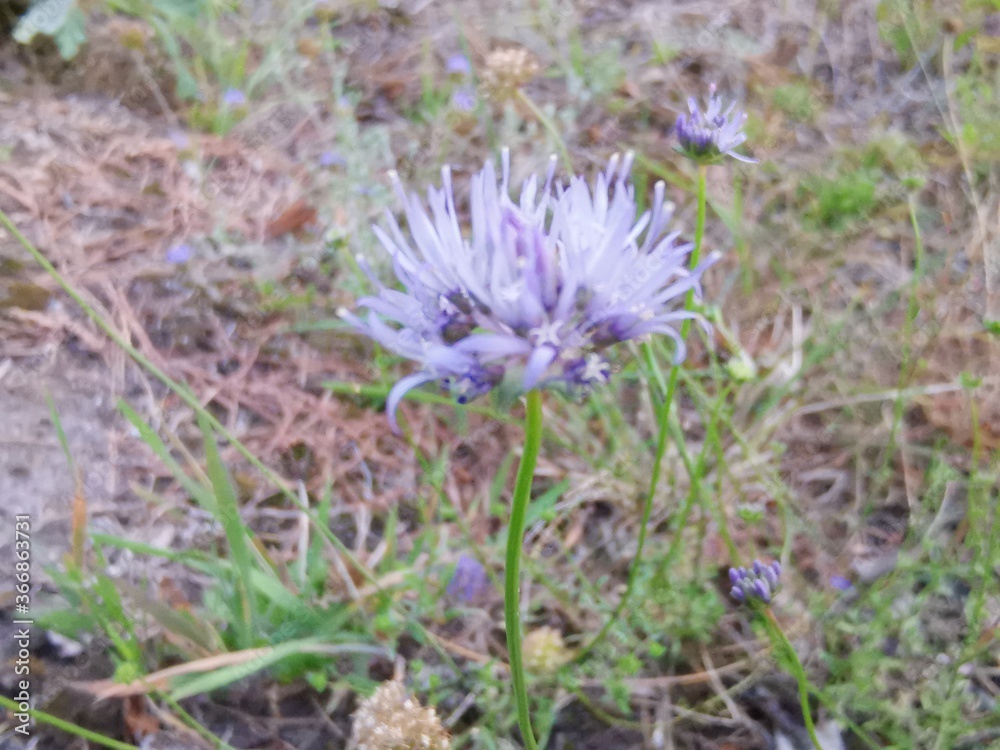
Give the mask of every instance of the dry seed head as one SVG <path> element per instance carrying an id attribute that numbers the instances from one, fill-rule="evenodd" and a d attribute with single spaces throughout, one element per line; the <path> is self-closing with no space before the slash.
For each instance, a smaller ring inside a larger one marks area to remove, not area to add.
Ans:
<path id="1" fill-rule="evenodd" d="M 482 76 L 483 83 L 489 93 L 499 96 L 508 96 L 527 83 L 539 72 L 538 62 L 530 52 L 523 48 L 503 48 L 491 51 L 486 57 L 485 66 Z"/>
<path id="2" fill-rule="evenodd" d="M 399 680 L 389 680 L 381 684 L 370 697 L 362 701 L 353 716 L 352 745 L 359 750 L 449 750 L 450 739 L 433 708 L 424 708 L 418 701 L 408 694 Z"/>
<path id="3" fill-rule="evenodd" d="M 538 674 L 552 674 L 561 666 L 571 660 L 573 655 L 571 650 L 566 647 L 560 631 L 547 626 L 533 630 L 525 636 L 523 644 L 523 652 L 525 664 L 528 671 Z"/>

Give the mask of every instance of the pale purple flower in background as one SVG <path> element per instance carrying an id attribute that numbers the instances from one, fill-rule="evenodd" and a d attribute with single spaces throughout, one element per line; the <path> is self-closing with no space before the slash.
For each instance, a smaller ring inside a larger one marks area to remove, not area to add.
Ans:
<path id="1" fill-rule="evenodd" d="M 331 150 L 323 151 L 318 160 L 321 167 L 327 168 L 332 167 L 341 167 L 346 165 L 346 160 L 343 155 Z"/>
<path id="2" fill-rule="evenodd" d="M 192 256 L 193 252 L 191 246 L 186 243 L 176 243 L 168 249 L 165 257 L 166 261 L 173 264 L 182 264 L 188 262 Z"/>
<path id="3" fill-rule="evenodd" d="M 489 588 L 490 584 L 486 571 L 479 561 L 472 557 L 462 554 L 459 559 L 453 576 L 446 589 L 446 593 L 450 596 L 468 603 L 480 598 Z"/>
<path id="4" fill-rule="evenodd" d="M 191 144 L 187 134 L 183 131 L 178 129 L 172 128 L 167 133 L 168 137 L 174 145 L 177 148 L 182 150 L 187 148 Z"/>
<path id="5" fill-rule="evenodd" d="M 446 61 L 446 70 L 448 74 L 459 75 L 468 75 L 471 71 L 471 65 L 467 57 L 461 53 L 456 53 L 449 56 Z"/>
<path id="6" fill-rule="evenodd" d="M 472 179 L 470 201 L 471 231 L 463 236 L 448 167 L 442 170 L 443 188 L 428 190 L 429 213 L 417 195 L 407 193 L 395 173 L 391 176 L 406 217 L 407 235 L 390 213 L 386 229 L 373 229 L 391 257 L 395 273 L 405 292 L 383 285 L 363 258 L 357 259 L 378 291 L 357 303 L 370 311 L 364 320 L 345 310 L 341 315 L 356 328 L 395 353 L 420 363 L 420 370 L 403 378 L 391 389 L 386 406 L 391 424 L 397 429 L 395 414 L 402 397 L 413 388 L 436 380 L 462 404 L 488 392 L 506 380 L 516 391 L 555 386 L 578 396 L 609 380 L 607 349 L 617 343 L 663 333 L 675 339 L 676 362 L 685 358 L 685 346 L 676 327 L 682 320 L 699 317 L 683 308 L 687 291 L 698 291 L 701 274 L 714 257 L 689 270 L 687 263 L 693 245 L 678 242 L 678 233 L 668 229 L 673 207 L 665 201 L 665 184 L 656 184 L 650 210 L 639 215 L 633 188 L 627 182 L 633 156 L 614 157 L 590 187 L 582 177 L 573 177 L 566 186 L 554 183 L 555 157 L 542 184 L 536 175 L 523 182 L 518 202 L 511 200 L 509 154 L 504 150 L 500 176 L 490 161 Z"/>
<path id="7" fill-rule="evenodd" d="M 839 575 L 832 575 L 830 578 L 830 585 L 841 591 L 848 591 L 854 587 L 850 580 L 843 576 Z"/>
<path id="8" fill-rule="evenodd" d="M 477 101 L 475 91 L 472 87 L 466 86 L 462 86 L 453 92 L 451 98 L 451 103 L 453 107 L 461 111 L 470 112 L 475 108 Z"/>
<path id="9" fill-rule="evenodd" d="M 770 603 L 774 594 L 780 589 L 780 583 L 781 565 L 776 561 L 766 565 L 755 559 L 751 571 L 743 567 L 729 569 L 729 576 L 732 587 L 730 593 L 733 599 L 740 603 L 744 603 L 756 599 L 766 604 Z"/>
<path id="10" fill-rule="evenodd" d="M 746 163 L 757 163 L 755 159 L 737 153 L 733 151 L 747 139 L 742 129 L 748 117 L 744 112 L 734 112 L 735 102 L 730 103 L 724 111 L 722 99 L 716 94 L 716 87 L 714 83 L 710 86 L 708 104 L 704 112 L 700 110 L 697 100 L 691 96 L 688 101 L 690 115 L 679 115 L 675 127 L 675 131 L 679 144 L 677 151 L 700 163 L 716 163 L 727 155 Z"/>
<path id="11" fill-rule="evenodd" d="M 241 90 L 234 88 L 229 88 L 223 93 L 222 102 L 226 107 L 236 108 L 245 105 L 247 100 L 245 94 Z"/>

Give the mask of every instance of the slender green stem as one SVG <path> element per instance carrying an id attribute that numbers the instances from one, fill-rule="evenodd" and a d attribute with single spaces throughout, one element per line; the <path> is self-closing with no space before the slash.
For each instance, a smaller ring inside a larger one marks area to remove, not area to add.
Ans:
<path id="1" fill-rule="evenodd" d="M 532 390 L 527 393 L 525 442 L 514 490 L 508 534 L 506 554 L 504 609 L 510 668 L 517 705 L 518 720 L 525 747 L 529 750 L 538 750 L 531 724 L 522 650 L 520 611 L 520 566 L 527 511 L 529 505 L 534 473 L 541 441 L 542 425 L 542 399 L 540 391 Z"/>
<path id="2" fill-rule="evenodd" d="M 637 581 L 648 532 L 649 523 L 661 473 L 662 463 L 666 450 L 669 433 L 669 416 L 680 373 L 680 363 L 676 363 L 671 369 L 665 390 L 664 397 L 657 414 L 658 422 L 657 446 L 648 491 L 645 497 L 638 536 L 636 554 L 632 562 L 623 594 L 611 616 L 593 640 L 577 654 L 576 661 L 582 660 L 606 637 L 611 628 L 618 620 L 631 600 Z M 690 257 L 689 267 L 695 268 L 700 260 L 705 225 L 707 197 L 707 166 L 699 164 L 697 186 L 697 210 L 693 250 Z M 657 371 L 652 347 L 646 342 L 643 346 L 644 355 L 653 372 Z M 692 322 L 688 319 L 682 322 L 680 334 L 682 340 L 687 339 Z M 694 302 L 694 290 L 689 290 L 685 298 L 684 309 L 689 310 Z"/>
<path id="3" fill-rule="evenodd" d="M 526 105 L 532 112 L 556 143 L 561 158 L 566 169 L 571 173 L 573 168 L 572 161 L 564 140 L 557 126 L 547 114 L 533 101 L 529 95 L 519 88 L 517 94 L 518 99 Z"/>
<path id="4" fill-rule="evenodd" d="M 35 709 L 30 709 L 26 712 L 35 720 L 99 745 L 116 750 L 136 750 L 136 746 L 109 738 L 59 718 L 51 714 Z M 19 713 L 18 704 L 6 697 L 0 695 L 0 706 L 13 713 Z"/>
<path id="5" fill-rule="evenodd" d="M 823 746 L 818 739 L 809 704 L 809 693 L 810 683 L 804 668 L 794 648 L 771 611 L 768 609 L 762 612 L 762 618 L 773 646 L 783 652 L 787 659 L 797 683 L 801 709 L 805 726 L 811 740 L 816 750 L 823 750 Z"/>

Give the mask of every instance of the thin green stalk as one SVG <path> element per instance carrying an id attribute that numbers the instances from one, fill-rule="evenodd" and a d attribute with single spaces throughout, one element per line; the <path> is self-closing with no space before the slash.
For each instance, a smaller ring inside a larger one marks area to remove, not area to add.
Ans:
<path id="1" fill-rule="evenodd" d="M 669 416 L 680 373 L 680 362 L 672 367 L 657 417 L 659 424 L 655 457 L 651 472 L 649 489 L 645 497 L 635 556 L 630 567 L 625 590 L 613 613 L 594 639 L 578 654 L 577 661 L 582 660 L 600 644 L 628 605 L 634 592 L 648 533 L 653 504 L 658 486 L 669 433 Z M 700 258 L 705 227 L 707 194 L 707 167 L 699 164 L 697 187 L 697 212 L 695 228 L 694 245 L 690 258 L 690 268 L 696 268 Z M 644 343 L 643 348 L 644 354 L 653 371 L 657 371 L 651 345 Z M 680 334 L 682 340 L 686 340 L 691 328 L 691 322 L 688 318 L 682 322 Z M 689 310 L 694 302 L 694 290 L 689 290 L 685 298 L 684 309 Z"/>
<path id="2" fill-rule="evenodd" d="M 564 165 L 568 172 L 572 173 L 573 169 L 573 164 L 564 140 L 557 126 L 526 93 L 522 89 L 518 89 L 517 94 L 518 99 L 528 107 L 553 139 L 555 141 Z"/>
<path id="3" fill-rule="evenodd" d="M 518 720 L 525 747 L 529 750 L 538 750 L 531 724 L 523 660 L 520 615 L 520 565 L 527 510 L 529 505 L 534 473 L 541 442 L 542 422 L 542 399 L 540 391 L 532 390 L 527 393 L 525 437 L 524 447 L 514 490 L 508 534 L 506 557 L 504 610 L 510 667 L 517 706 Z"/>
<path id="4" fill-rule="evenodd" d="M 785 655 L 798 685 L 799 700 L 805 726 L 811 740 L 816 750 L 823 750 L 823 746 L 817 737 L 809 703 L 809 695 L 810 683 L 804 668 L 794 648 L 769 608 L 761 613 L 767 631 L 773 646 L 781 650 Z"/>
<path id="5" fill-rule="evenodd" d="M 137 750 L 135 745 L 122 742 L 106 737 L 97 733 L 61 719 L 51 714 L 35 709 L 30 709 L 26 712 L 35 720 L 99 745 L 114 750 Z M 4 696 L 0 696 L 0 706 L 13 713 L 20 713 L 17 703 Z"/>

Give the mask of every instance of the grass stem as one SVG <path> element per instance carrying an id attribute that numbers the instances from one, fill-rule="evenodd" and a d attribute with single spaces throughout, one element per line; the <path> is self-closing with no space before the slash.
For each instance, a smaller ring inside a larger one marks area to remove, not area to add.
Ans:
<path id="1" fill-rule="evenodd" d="M 649 489 L 645 497 L 638 535 L 636 554 L 630 567 L 625 590 L 614 611 L 601 630 L 577 656 L 576 660 L 581 661 L 601 643 L 630 602 L 636 585 L 646 542 L 653 504 L 658 487 L 669 434 L 669 417 L 680 374 L 680 362 L 672 366 L 658 415 L 658 428 L 656 452 L 650 478 Z M 694 242 L 689 264 L 692 269 L 697 267 L 700 260 L 705 226 L 707 198 L 707 167 L 699 164 L 697 184 L 697 209 Z M 655 360 L 651 346 L 644 342 L 642 351 L 655 373 Z M 681 340 L 685 340 L 690 332 L 691 320 L 686 318 L 681 325 Z M 685 299 L 684 310 L 690 310 L 694 300 L 694 290 L 690 290 Z"/>

